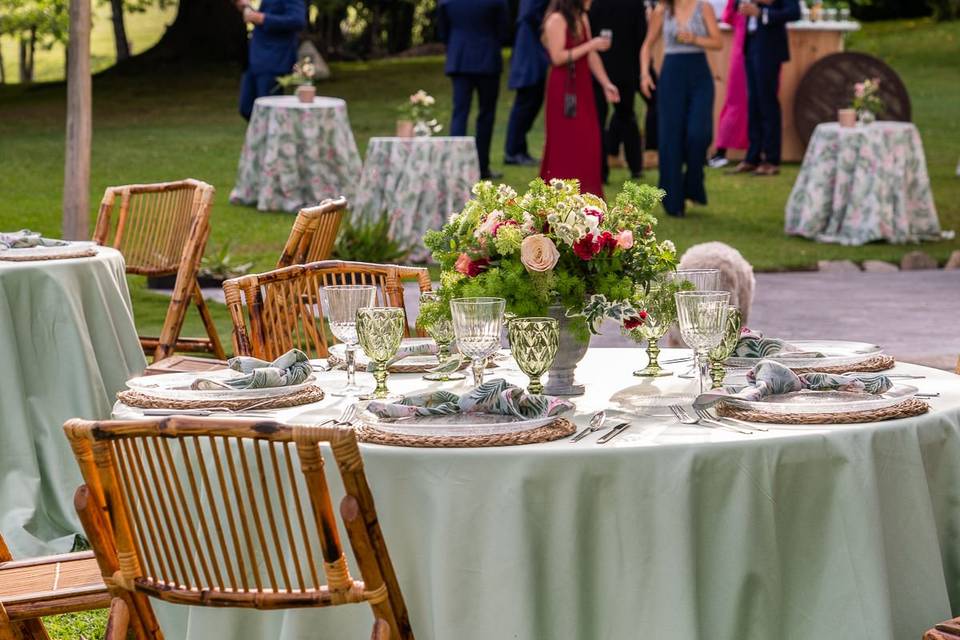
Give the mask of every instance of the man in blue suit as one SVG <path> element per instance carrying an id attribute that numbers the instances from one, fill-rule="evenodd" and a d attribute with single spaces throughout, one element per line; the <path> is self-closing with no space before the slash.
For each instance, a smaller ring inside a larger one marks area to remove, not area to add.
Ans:
<path id="1" fill-rule="evenodd" d="M 245 0 L 236 3 L 246 22 L 254 25 L 249 47 L 249 63 L 242 79 L 240 98 L 240 114 L 249 121 L 256 98 L 274 93 L 277 86 L 276 77 L 290 73 L 297 58 L 298 34 L 306 25 L 306 14 L 304 0 L 262 0 L 258 10 L 254 10 Z"/>
<path id="2" fill-rule="evenodd" d="M 446 46 L 446 59 L 445 72 L 451 78 L 453 86 L 453 111 L 450 131 L 453 136 L 466 135 L 469 112 L 474 90 L 478 97 L 478 113 L 476 123 L 476 141 L 481 177 L 487 179 L 501 177 L 490 170 L 489 154 L 502 64 L 501 48 L 509 35 L 509 12 L 506 0 L 441 0 L 438 9 L 438 29 L 440 37 Z"/>
<path id="3" fill-rule="evenodd" d="M 747 33 L 744 44 L 748 90 L 749 126 L 749 147 L 745 159 L 735 168 L 734 173 L 752 173 L 759 176 L 778 175 L 781 156 L 782 120 L 778 94 L 779 80 L 782 64 L 789 60 L 789 47 L 786 23 L 801 19 L 799 0 L 739 0 L 738 11 L 748 19 Z"/>
<path id="4" fill-rule="evenodd" d="M 540 40 L 541 27 L 548 0 L 520 0 L 508 85 L 510 89 L 516 92 L 509 119 L 503 160 L 508 164 L 535 166 L 540 162 L 529 155 L 526 137 L 533 124 L 544 101 L 545 84 L 549 60 Z"/>

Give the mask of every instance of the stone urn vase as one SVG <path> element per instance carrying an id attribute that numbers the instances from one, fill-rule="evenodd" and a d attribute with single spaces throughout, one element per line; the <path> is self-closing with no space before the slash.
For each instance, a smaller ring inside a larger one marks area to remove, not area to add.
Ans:
<path id="1" fill-rule="evenodd" d="M 549 316 L 557 320 L 559 324 L 559 347 L 552 367 L 547 373 L 547 377 L 543 392 L 548 395 L 563 396 L 575 396 L 582 395 L 585 390 L 584 385 L 576 383 L 575 376 L 577 365 L 584 356 L 589 346 L 589 340 L 581 341 L 571 333 L 571 321 L 566 315 L 565 309 L 560 305 L 552 305 L 547 312 Z"/>
<path id="2" fill-rule="evenodd" d="M 403 138 L 412 138 L 414 135 L 414 123 L 409 120 L 398 120 L 396 124 L 396 136 Z"/>
<path id="3" fill-rule="evenodd" d="M 838 122 L 841 127 L 850 128 L 855 126 L 857 121 L 857 115 L 856 110 L 848 108 L 846 109 L 838 109 Z"/>
<path id="4" fill-rule="evenodd" d="M 316 95 L 316 89 L 314 85 L 310 84 L 301 84 L 296 87 L 295 94 L 298 100 L 302 103 L 312 103 Z"/>

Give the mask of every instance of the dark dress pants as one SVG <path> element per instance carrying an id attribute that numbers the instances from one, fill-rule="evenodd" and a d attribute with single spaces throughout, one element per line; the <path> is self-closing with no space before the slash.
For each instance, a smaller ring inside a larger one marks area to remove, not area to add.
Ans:
<path id="1" fill-rule="evenodd" d="M 489 174 L 489 157 L 500 78 L 499 74 L 451 74 L 453 89 L 453 109 L 450 134 L 454 136 L 467 136 L 467 124 L 473 93 L 477 92 L 478 106 L 475 135 L 481 176 Z"/>
<path id="2" fill-rule="evenodd" d="M 655 88 L 648 99 L 641 92 L 641 97 L 645 103 L 646 109 L 643 131 L 643 148 L 647 150 L 657 150 L 658 144 L 657 91 Z M 651 63 L 650 74 L 655 86 L 658 82 L 658 76 Z"/>
<path id="3" fill-rule="evenodd" d="M 545 79 L 539 83 L 534 85 L 516 89 L 514 101 L 509 118 L 504 153 L 508 156 L 529 156 L 527 137 L 543 104 L 545 91 Z"/>
<path id="4" fill-rule="evenodd" d="M 705 204 L 707 199 L 704 183 L 704 167 L 707 151 L 712 139 L 712 115 L 714 96 L 714 80 L 705 56 L 701 53 L 677 54 L 665 55 L 658 86 L 659 156 L 660 188 L 667 192 L 662 204 L 669 215 L 683 215 L 686 199 Z"/>
<path id="5" fill-rule="evenodd" d="M 759 47 L 751 46 L 752 38 L 748 36 L 745 42 L 746 66 L 749 118 L 749 146 L 745 161 L 755 165 L 764 162 L 779 166 L 781 159 L 782 116 L 778 95 L 778 91 L 781 63 L 770 59 Z"/>
<path id="6" fill-rule="evenodd" d="M 276 75 L 272 74 L 256 74 L 252 73 L 248 70 L 242 75 L 239 105 L 239 111 L 243 118 L 249 121 L 252 113 L 254 102 L 256 98 L 275 94 L 279 92 L 279 88 L 277 84 Z"/>
<path id="7" fill-rule="evenodd" d="M 603 184 L 607 184 L 609 175 L 608 155 L 608 150 L 606 142 L 606 122 L 608 114 L 608 104 L 601 85 L 594 79 L 592 83 L 601 142 L 601 176 Z"/>
<path id="8" fill-rule="evenodd" d="M 632 174 L 639 174 L 642 170 L 641 136 L 634 109 L 634 95 L 637 90 L 636 83 L 615 83 L 620 94 L 620 102 L 612 105 L 613 112 L 608 123 L 609 106 L 599 82 L 594 81 L 593 85 L 602 143 L 602 154 L 601 167 L 603 181 L 606 185 L 609 175 L 608 156 L 617 154 L 622 143 L 626 160 Z"/>

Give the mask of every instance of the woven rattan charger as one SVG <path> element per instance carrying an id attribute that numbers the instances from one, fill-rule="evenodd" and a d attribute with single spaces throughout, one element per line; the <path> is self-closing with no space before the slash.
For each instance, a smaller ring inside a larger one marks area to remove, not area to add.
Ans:
<path id="1" fill-rule="evenodd" d="M 44 261 L 97 256 L 97 247 L 93 246 L 86 246 L 73 249 L 66 247 L 61 251 L 54 252 L 18 253 L 12 254 L 8 252 L 16 250 L 0 250 L 0 260 L 13 262 Z"/>
<path id="2" fill-rule="evenodd" d="M 385 445 L 428 448 L 466 448 L 507 446 L 531 444 L 551 441 L 566 437 L 574 433 L 576 428 L 572 422 L 565 418 L 558 418 L 549 424 L 533 429 L 510 433 L 475 436 L 442 436 L 430 435 L 420 436 L 382 431 L 362 423 L 356 427 L 357 438 L 363 442 Z"/>
<path id="3" fill-rule="evenodd" d="M 118 393 L 117 398 L 121 403 L 133 407 L 148 409 L 224 409 L 232 411 L 278 409 L 309 404 L 321 401 L 324 397 L 324 393 L 319 386 L 312 385 L 291 394 L 268 398 L 238 399 L 232 400 L 221 398 L 217 398 L 206 400 L 178 400 L 154 397 L 132 390 L 125 390 Z"/>
<path id="4" fill-rule="evenodd" d="M 720 403 L 716 409 L 718 415 L 751 422 L 782 424 L 852 424 L 874 422 L 897 419 L 922 415 L 931 409 L 926 402 L 915 398 L 911 398 L 895 405 L 880 409 L 847 413 L 812 414 L 770 413 L 735 407 L 726 403 Z"/>
<path id="5" fill-rule="evenodd" d="M 828 367 L 820 367 L 797 369 L 791 369 L 798 374 L 817 372 L 817 373 L 840 374 L 851 372 L 864 372 L 864 373 L 885 371 L 893 368 L 896 363 L 893 356 L 881 354 L 855 364 L 851 365 Z"/>

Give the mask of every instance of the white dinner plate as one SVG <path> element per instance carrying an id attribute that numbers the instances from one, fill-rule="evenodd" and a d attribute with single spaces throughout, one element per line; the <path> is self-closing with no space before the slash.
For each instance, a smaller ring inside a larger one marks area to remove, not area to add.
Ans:
<path id="1" fill-rule="evenodd" d="M 820 391 L 806 390 L 770 396 L 757 401 L 748 401 L 734 398 L 723 400 L 734 406 L 760 412 L 778 414 L 837 414 L 884 409 L 909 399 L 918 394 L 918 389 L 913 386 L 896 384 L 885 393 L 877 395 L 864 392 L 838 391 Z"/>
<path id="2" fill-rule="evenodd" d="M 866 361 L 883 354 L 883 350 L 880 346 L 863 342 L 835 340 L 796 340 L 788 342 L 804 354 L 813 352 L 823 354 L 823 357 L 812 357 L 800 355 L 792 355 L 788 352 L 761 358 L 730 357 L 725 363 L 728 367 L 741 368 L 751 368 L 764 359 L 776 361 L 792 369 L 837 367 L 850 366 Z"/>
<path id="3" fill-rule="evenodd" d="M 381 418 L 363 408 L 359 414 L 359 420 L 378 430 L 399 434 L 425 436 L 471 436 L 494 435 L 526 431 L 547 425 L 556 420 L 559 416 L 531 419 L 499 415 L 478 413 L 407 417 L 401 418 Z"/>
<path id="4" fill-rule="evenodd" d="M 137 377 L 127 381 L 127 387 L 144 395 L 167 400 L 203 400 L 207 401 L 216 399 L 231 400 L 265 399 L 290 395 L 301 391 L 315 383 L 315 378 L 312 374 L 302 383 L 296 385 L 242 390 L 226 389 L 204 390 L 195 390 L 190 388 L 193 382 L 199 377 L 215 380 L 228 380 L 243 376 L 241 372 L 230 369 L 222 369 L 201 373 L 175 373 Z"/>

